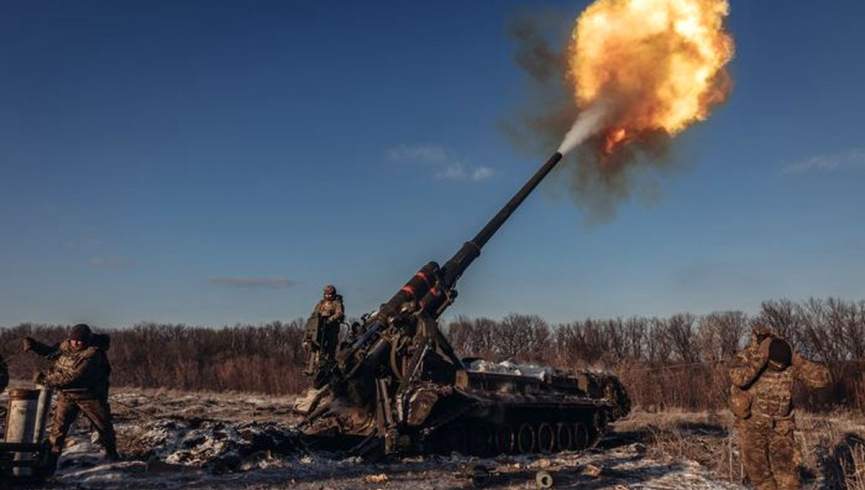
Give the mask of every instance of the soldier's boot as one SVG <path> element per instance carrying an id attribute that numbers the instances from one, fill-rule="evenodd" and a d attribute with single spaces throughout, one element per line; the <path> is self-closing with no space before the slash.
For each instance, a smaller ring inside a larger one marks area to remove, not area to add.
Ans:
<path id="1" fill-rule="evenodd" d="M 122 461 L 122 457 L 118 452 L 116 448 L 116 441 L 106 441 L 104 434 L 100 432 L 98 435 L 98 442 L 103 448 L 103 454 L 105 459 L 110 462 L 115 462 Z"/>
<path id="2" fill-rule="evenodd" d="M 100 434 L 101 443 L 104 448 L 104 457 L 110 462 L 116 462 L 124 460 L 118 452 L 116 446 L 116 437 L 113 432 L 113 426 L 110 430 L 110 435 L 103 433 Z"/>
<path id="3" fill-rule="evenodd" d="M 50 453 L 58 457 L 58 459 L 60 455 L 65 444 L 65 434 L 61 435 L 51 435 L 48 440 Z"/>
<path id="4" fill-rule="evenodd" d="M 97 443 L 103 447 L 103 452 L 104 458 L 110 462 L 115 462 L 123 460 L 116 449 L 116 436 L 112 435 L 110 440 L 106 438 L 106 434 L 94 425 L 91 430 L 95 431 L 96 437 L 93 442 Z"/>
<path id="5" fill-rule="evenodd" d="M 53 450 L 49 450 L 44 461 L 41 471 L 42 476 L 46 477 L 50 477 L 54 475 L 57 469 L 58 462 L 60 453 Z"/>
<path id="6" fill-rule="evenodd" d="M 114 462 L 123 461 L 121 456 L 114 447 L 106 447 L 104 453 L 105 459 L 110 462 Z"/>

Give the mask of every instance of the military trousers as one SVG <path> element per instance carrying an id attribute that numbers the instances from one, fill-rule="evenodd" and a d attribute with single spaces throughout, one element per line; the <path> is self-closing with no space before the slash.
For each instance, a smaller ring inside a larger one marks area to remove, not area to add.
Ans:
<path id="1" fill-rule="evenodd" d="M 737 419 L 736 428 L 738 432 L 740 454 L 745 471 L 752 485 L 759 490 L 788 490 L 797 489 L 801 487 L 798 471 L 798 461 L 794 435 L 795 423 L 793 416 L 781 417 L 771 417 L 753 413 L 748 419 Z"/>
<path id="2" fill-rule="evenodd" d="M 61 392 L 57 398 L 52 418 L 52 422 L 48 437 L 52 453 L 59 455 L 62 451 L 67 433 L 79 413 L 83 414 L 98 432 L 100 442 L 108 455 L 116 455 L 116 438 L 113 425 L 110 406 L 106 398 L 80 398 L 66 395 Z"/>
<path id="3" fill-rule="evenodd" d="M 0 393 L 2 393 L 8 385 L 9 378 L 7 366 L 5 362 L 1 356 L 0 358 Z"/>

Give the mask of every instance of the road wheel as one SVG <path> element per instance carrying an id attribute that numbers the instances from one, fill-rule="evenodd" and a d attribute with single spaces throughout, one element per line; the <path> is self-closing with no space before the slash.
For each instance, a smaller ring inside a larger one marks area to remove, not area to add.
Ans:
<path id="1" fill-rule="evenodd" d="M 589 443 L 589 433 L 587 428 L 585 424 L 580 422 L 574 423 L 574 450 L 580 450 L 585 449 Z"/>
<path id="2" fill-rule="evenodd" d="M 495 441 L 495 449 L 498 454 L 508 454 L 514 451 L 515 438 L 512 426 L 504 424 L 506 425 L 501 425 L 496 428 Z"/>
<path id="3" fill-rule="evenodd" d="M 524 423 L 519 428 L 517 436 L 517 448 L 519 453 L 524 454 L 532 453 L 535 451 L 536 439 L 535 430 L 530 424 Z"/>
<path id="4" fill-rule="evenodd" d="M 556 429 L 557 450 L 561 451 L 572 450 L 574 445 L 574 438 L 572 428 L 570 424 L 562 423 L 558 423 Z"/>
<path id="5" fill-rule="evenodd" d="M 556 446 L 556 441 L 555 432 L 552 426 L 548 423 L 544 422 L 544 423 L 539 424 L 537 431 L 537 443 L 538 449 L 541 453 L 548 454 L 554 451 Z"/>

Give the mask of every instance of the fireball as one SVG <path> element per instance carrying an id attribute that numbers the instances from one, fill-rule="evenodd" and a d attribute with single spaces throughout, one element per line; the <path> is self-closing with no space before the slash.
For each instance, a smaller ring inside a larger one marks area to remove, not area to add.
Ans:
<path id="1" fill-rule="evenodd" d="M 601 103 L 608 107 L 601 130 L 602 152 L 610 154 L 627 142 L 650 132 L 662 131 L 672 136 L 680 132 L 693 122 L 705 120 L 713 107 L 726 99 L 732 85 L 726 67 L 734 52 L 734 41 L 724 28 L 724 20 L 730 8 L 727 0 L 597 0 L 581 14 L 573 30 L 568 50 L 568 78 L 572 83 L 576 102 L 582 110 Z"/>

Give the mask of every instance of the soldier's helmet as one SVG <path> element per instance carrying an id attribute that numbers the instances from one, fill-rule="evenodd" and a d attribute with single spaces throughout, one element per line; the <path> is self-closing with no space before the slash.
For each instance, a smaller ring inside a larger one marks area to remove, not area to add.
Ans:
<path id="1" fill-rule="evenodd" d="M 333 299 L 336 297 L 337 293 L 336 289 L 333 285 L 329 284 L 325 286 L 323 291 L 323 295 L 325 299 Z"/>
<path id="2" fill-rule="evenodd" d="M 72 329 L 69 336 L 70 340 L 76 340 L 81 341 L 85 343 L 89 343 L 92 333 L 92 332 L 89 326 L 85 324 L 76 324 Z"/>

